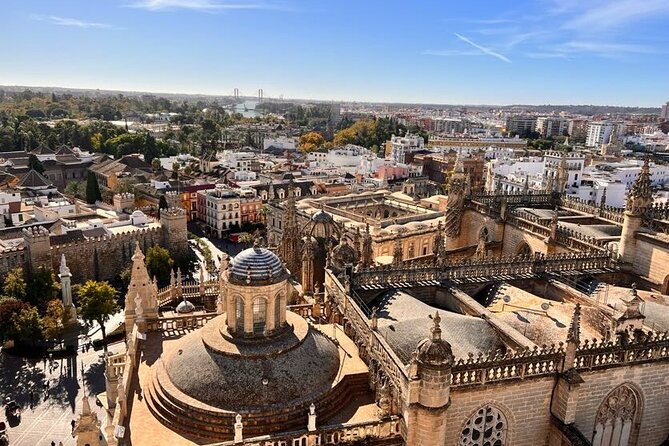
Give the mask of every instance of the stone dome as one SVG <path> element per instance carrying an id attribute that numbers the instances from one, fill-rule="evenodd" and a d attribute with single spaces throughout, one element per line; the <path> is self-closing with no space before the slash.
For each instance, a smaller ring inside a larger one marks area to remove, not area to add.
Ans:
<path id="1" fill-rule="evenodd" d="M 328 213 L 321 209 L 320 208 L 312 217 L 312 221 L 316 222 L 317 223 L 328 223 L 332 220 L 332 216 Z"/>
<path id="2" fill-rule="evenodd" d="M 275 283 L 285 278 L 286 274 L 286 270 L 278 256 L 268 249 L 255 246 L 243 251 L 229 261 L 229 279 L 233 282 L 251 284 L 256 284 Z"/>
<path id="3" fill-rule="evenodd" d="M 195 309 L 195 306 L 189 301 L 185 299 L 184 298 L 177 306 L 175 310 L 177 313 L 182 314 L 192 313 Z"/>
<path id="4" fill-rule="evenodd" d="M 182 392 L 200 402 L 218 409 L 237 412 L 265 410 L 274 405 L 285 406 L 307 403 L 330 391 L 336 379 L 340 363 L 337 346 L 317 330 L 311 329 L 305 321 L 293 313 L 289 313 L 288 320 L 295 330 L 260 343 L 225 337 L 224 316 L 215 317 L 201 332 L 194 332 L 179 340 L 174 353 L 166 361 L 166 370 L 172 383 Z"/>

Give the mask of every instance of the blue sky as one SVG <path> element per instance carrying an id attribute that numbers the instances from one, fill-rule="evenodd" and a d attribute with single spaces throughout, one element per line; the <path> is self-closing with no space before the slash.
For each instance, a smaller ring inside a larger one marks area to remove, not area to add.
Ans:
<path id="1" fill-rule="evenodd" d="M 410 2 L 383 0 L 5 0 L 0 3 L 0 39 L 3 43 L 3 55 L 0 59 L 0 84 L 52 86 L 188 93 L 231 94 L 234 87 L 249 95 L 263 87 L 266 97 L 289 97 L 343 100 L 477 104 L 599 104 L 657 106 L 669 100 L 669 0 L 418 0 Z"/>

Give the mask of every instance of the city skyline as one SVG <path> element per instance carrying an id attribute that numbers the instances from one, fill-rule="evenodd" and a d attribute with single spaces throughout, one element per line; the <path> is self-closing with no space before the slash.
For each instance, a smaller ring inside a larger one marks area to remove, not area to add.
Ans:
<path id="1" fill-rule="evenodd" d="M 261 87 L 267 96 L 325 100 L 371 102 L 447 104 L 591 104 L 656 107 L 666 102 L 669 91 L 662 92 L 662 78 L 669 65 L 666 58 L 668 38 L 660 31 L 669 19 L 669 3 L 653 0 L 638 4 L 630 0 L 581 3 L 570 0 L 517 1 L 512 7 L 481 1 L 450 5 L 444 12 L 437 1 L 415 5 L 338 2 L 334 5 L 312 4 L 297 1 L 149 0 L 120 0 L 89 6 L 79 0 L 55 4 L 37 0 L 7 1 L 0 8 L 8 20 L 0 35 L 13 46 L 0 69 L 0 84 L 187 94 L 230 95 L 235 87 L 250 97 Z"/>

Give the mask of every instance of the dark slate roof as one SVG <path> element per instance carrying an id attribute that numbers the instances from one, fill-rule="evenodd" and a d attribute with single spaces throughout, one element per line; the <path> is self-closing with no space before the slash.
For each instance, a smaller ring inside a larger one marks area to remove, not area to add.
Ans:
<path id="1" fill-rule="evenodd" d="M 39 187 L 52 186 L 52 183 L 45 177 L 33 169 L 26 173 L 17 184 L 16 187 L 31 188 Z"/>
<path id="2" fill-rule="evenodd" d="M 26 228 L 33 227 L 41 226 L 48 230 L 58 222 L 58 220 L 49 221 L 32 223 L 27 223 L 23 225 L 19 226 L 15 226 L 3 228 L 0 229 L 0 240 L 9 240 L 23 237 L 22 236 L 22 230 Z"/>
<path id="3" fill-rule="evenodd" d="M 430 336 L 433 325 L 432 317 L 438 309 L 427 304 L 404 292 L 392 289 L 384 293 L 369 306 L 377 308 L 379 332 L 384 336 L 390 345 L 404 363 L 408 364 L 419 342 Z M 455 358 L 467 358 L 469 353 L 476 355 L 480 352 L 486 353 L 492 350 L 504 350 L 505 346 L 494 330 L 485 320 L 476 317 L 463 315 L 444 310 L 439 310 L 441 320 L 442 338 L 450 344 Z"/>
<path id="4" fill-rule="evenodd" d="M 52 246 L 56 245 L 60 245 L 70 243 L 86 241 L 86 238 L 83 233 L 82 229 L 74 229 L 76 230 L 67 231 L 65 234 L 53 235 L 50 238 L 50 242 Z"/>
<path id="5" fill-rule="evenodd" d="M 87 238 L 97 237 L 101 237 L 106 235 L 109 233 L 102 227 L 96 227 L 98 228 L 83 229 L 82 232 L 83 236 Z"/>
<path id="6" fill-rule="evenodd" d="M 55 152 L 51 149 L 43 145 L 40 145 L 40 146 L 30 152 L 31 154 L 38 155 L 53 155 Z"/>
<path id="7" fill-rule="evenodd" d="M 8 152 L 0 152 L 0 158 L 8 159 L 23 158 L 28 158 L 29 156 L 28 152 L 22 151 L 10 151 Z"/>
<path id="8" fill-rule="evenodd" d="M 252 284 L 258 282 L 272 282 L 284 278 L 286 271 L 279 257 L 271 251 L 265 248 L 255 247 L 244 250 L 230 260 L 229 270 L 230 279 L 239 282 Z M 246 281 L 250 278 L 250 282 Z"/>
<path id="9" fill-rule="evenodd" d="M 74 151 L 72 149 L 65 145 L 60 145 L 56 150 L 56 155 L 75 155 Z"/>

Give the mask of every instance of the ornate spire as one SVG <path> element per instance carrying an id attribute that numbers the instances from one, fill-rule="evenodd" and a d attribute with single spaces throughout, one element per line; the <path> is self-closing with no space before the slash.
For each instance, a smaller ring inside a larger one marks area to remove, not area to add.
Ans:
<path id="1" fill-rule="evenodd" d="M 646 158 L 640 172 L 635 181 L 630 192 L 629 192 L 626 205 L 627 211 L 634 213 L 641 213 L 646 208 L 651 205 L 653 201 L 649 167 L 649 159 L 647 156 Z"/>
<path id="2" fill-rule="evenodd" d="M 65 254 L 62 254 L 61 256 L 60 271 L 60 275 L 61 277 L 66 276 L 71 276 L 70 271 L 66 264 L 66 261 Z"/>
<path id="3" fill-rule="evenodd" d="M 437 310 L 433 319 L 433 327 L 431 328 L 432 340 L 433 341 L 440 341 L 441 339 L 441 330 L 440 325 L 441 319 Z"/>
<path id="4" fill-rule="evenodd" d="M 607 195 L 607 188 L 604 188 L 601 196 L 599 205 L 600 209 L 601 210 L 602 210 L 606 207 Z"/>
<path id="5" fill-rule="evenodd" d="M 454 173 L 459 173 L 463 174 L 464 172 L 464 167 L 462 159 L 461 149 L 459 149 L 457 154 L 456 157 L 454 168 Z"/>
<path id="6" fill-rule="evenodd" d="M 361 262 L 360 262 L 363 267 L 368 267 L 372 265 L 373 261 L 373 254 L 372 237 L 369 228 L 369 224 L 367 224 L 365 233 L 363 235 L 361 255 Z"/>
<path id="7" fill-rule="evenodd" d="M 557 238 L 558 222 L 558 207 L 556 206 L 553 211 L 550 226 L 550 238 L 554 240 Z"/>
<path id="8" fill-rule="evenodd" d="M 567 342 L 573 343 L 577 345 L 580 343 L 580 322 L 581 308 L 580 303 L 576 303 L 570 326 L 568 331 L 567 338 Z"/>
<path id="9" fill-rule="evenodd" d="M 393 253 L 393 264 L 398 265 L 402 262 L 403 253 L 402 246 L 402 240 L 400 237 L 396 237 L 395 245 Z"/>
<path id="10" fill-rule="evenodd" d="M 465 174 L 460 152 L 459 151 L 455 164 L 454 170 L 449 181 L 448 188 L 448 198 L 446 212 L 446 235 L 450 237 L 456 237 L 459 235 L 462 216 L 464 208 L 464 200 L 468 187 L 468 175 Z"/>
<path id="11" fill-rule="evenodd" d="M 443 236 L 442 232 L 443 228 L 440 220 L 437 225 L 437 229 L 434 237 L 433 246 L 433 253 L 436 258 L 442 255 L 444 250 L 444 243 Z"/>
<path id="12" fill-rule="evenodd" d="M 300 245 L 299 228 L 297 222 L 297 215 L 296 202 L 294 192 L 294 184 L 292 176 L 289 180 L 285 214 L 284 215 L 284 224 L 279 253 L 286 266 L 295 277 L 299 277 L 300 271 L 300 257 L 299 259 Z"/>

